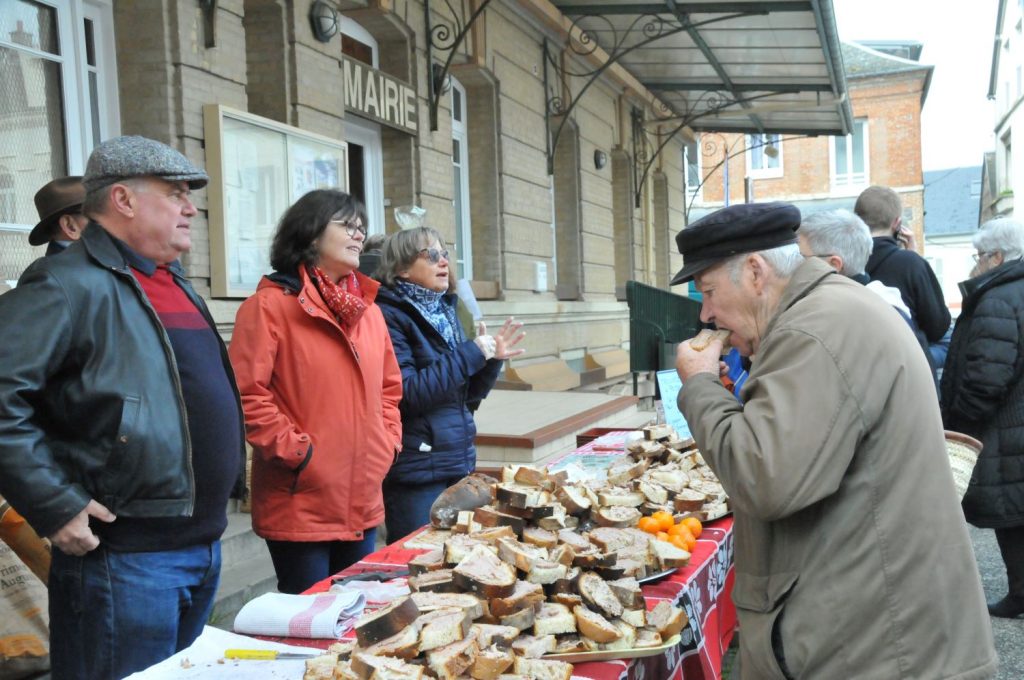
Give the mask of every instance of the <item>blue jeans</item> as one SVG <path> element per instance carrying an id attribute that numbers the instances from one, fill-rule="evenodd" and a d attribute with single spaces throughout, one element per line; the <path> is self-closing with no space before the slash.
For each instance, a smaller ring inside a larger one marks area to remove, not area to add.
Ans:
<path id="1" fill-rule="evenodd" d="M 364 531 L 363 538 L 357 541 L 338 541 L 302 542 L 266 540 L 278 579 L 278 590 L 283 593 L 300 594 L 314 584 L 344 569 L 374 551 L 376 534 L 375 527 Z"/>
<path id="2" fill-rule="evenodd" d="M 446 488 L 461 478 L 418 485 L 404 484 L 384 484 L 383 489 L 385 512 L 385 522 L 388 543 L 393 543 L 404 538 L 409 534 L 430 522 L 430 510 L 433 503 Z"/>
<path id="3" fill-rule="evenodd" d="M 155 664 L 190 645 L 200 634 L 212 608 L 221 566 L 221 546 L 218 542 L 171 551 L 128 553 L 108 551 L 103 545 L 81 557 L 70 556 L 54 549 L 49 579 L 49 597 L 52 679 L 116 680 Z"/>

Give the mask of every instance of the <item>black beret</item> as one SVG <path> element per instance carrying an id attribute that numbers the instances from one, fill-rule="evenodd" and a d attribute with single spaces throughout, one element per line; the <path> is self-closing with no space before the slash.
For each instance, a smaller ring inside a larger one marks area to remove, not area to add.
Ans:
<path id="1" fill-rule="evenodd" d="M 688 282 L 697 274 L 734 255 L 769 249 L 797 242 L 796 231 L 800 225 L 802 215 L 796 206 L 782 202 L 739 204 L 721 209 L 703 217 L 679 231 L 675 238 L 679 252 L 683 255 L 684 266 L 671 281 L 671 285 Z"/>

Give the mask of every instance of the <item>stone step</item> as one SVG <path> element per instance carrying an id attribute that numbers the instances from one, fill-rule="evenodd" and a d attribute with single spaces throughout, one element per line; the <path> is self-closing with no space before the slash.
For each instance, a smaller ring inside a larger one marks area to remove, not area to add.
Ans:
<path id="1" fill-rule="evenodd" d="M 250 513 L 237 512 L 229 506 L 227 527 L 221 539 L 222 559 L 221 578 L 209 624 L 227 630 L 231 630 L 235 615 L 247 601 L 259 595 L 276 590 L 276 577 L 265 541 L 253 532 Z"/>
<path id="2" fill-rule="evenodd" d="M 208 621 L 209 625 L 230 631 L 236 614 L 246 602 L 262 594 L 276 591 L 277 580 L 269 554 L 263 559 L 254 559 L 231 566 L 222 570 L 214 607 Z"/>
<path id="3" fill-rule="evenodd" d="M 265 541 L 253 532 L 251 524 L 251 514 L 242 512 L 228 512 L 228 525 L 221 539 L 222 561 L 222 570 L 254 559 L 270 559 L 269 554 Z"/>

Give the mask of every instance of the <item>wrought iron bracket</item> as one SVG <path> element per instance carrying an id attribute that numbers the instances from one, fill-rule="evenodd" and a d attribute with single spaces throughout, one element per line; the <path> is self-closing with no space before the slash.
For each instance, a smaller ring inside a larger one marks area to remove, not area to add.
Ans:
<path id="1" fill-rule="evenodd" d="M 548 128 L 547 154 L 548 158 L 548 173 L 553 174 L 555 149 L 568 118 L 587 91 L 610 68 L 635 50 L 644 48 L 664 38 L 711 24 L 764 13 L 763 11 L 739 11 L 695 22 L 685 15 L 664 16 L 652 13 L 640 14 L 621 32 L 616 30 L 607 16 L 599 14 L 583 13 L 574 18 L 561 50 L 553 50 L 546 39 L 542 44 L 544 69 L 545 107 L 545 121 Z M 601 48 L 608 57 L 596 68 L 586 70 L 561 63 L 563 53 L 569 57 L 587 58 Z M 705 92 L 699 96 L 693 106 L 687 106 L 687 111 L 672 110 L 662 103 L 657 116 L 666 119 L 686 119 L 691 111 L 709 95 L 725 96 L 718 92 Z M 586 19 L 603 21 L 612 37 L 612 45 L 601 46 L 592 30 L 583 27 L 580 22 Z M 583 82 L 577 93 L 573 93 L 571 86 L 574 79 Z M 642 186 L 639 182 L 634 185 L 638 203 Z M 645 179 L 649 165 L 636 179 Z M 683 129 L 689 121 L 679 124 L 679 130 Z"/>
<path id="2" fill-rule="evenodd" d="M 447 9 L 451 17 L 450 22 L 441 21 L 434 24 L 431 17 L 431 0 L 424 0 L 424 15 L 426 30 L 427 78 L 430 127 L 431 131 L 438 130 L 438 111 L 441 96 L 450 88 L 450 70 L 454 57 L 476 20 L 492 0 L 477 0 L 475 9 L 468 11 L 473 4 L 472 0 L 441 0 L 441 4 Z M 443 62 L 435 63 L 435 51 L 439 59 L 443 57 Z"/>
<path id="3" fill-rule="evenodd" d="M 742 148 L 736 149 L 736 141 L 745 138 L 745 133 L 730 145 L 726 143 L 723 133 L 716 131 L 710 134 L 722 137 L 721 143 L 705 138 L 710 133 L 703 133 L 700 139 L 700 152 L 701 157 L 717 155 L 720 144 L 723 150 L 723 158 L 704 173 L 696 187 L 685 187 L 684 198 L 684 224 L 689 222 L 689 214 L 699 191 L 710 178 L 731 159 L 741 154 L 751 150 L 773 145 L 774 143 L 766 140 L 749 146 L 745 144 Z M 781 137 L 777 140 L 779 144 L 787 141 L 810 138 L 815 135 L 802 134 Z M 689 200 L 685 198 L 689 194 Z"/>
<path id="4" fill-rule="evenodd" d="M 699 122 L 702 118 L 714 115 L 727 108 L 738 106 L 749 106 L 752 101 L 781 94 L 777 92 L 767 92 L 744 98 L 729 97 L 718 91 L 706 91 L 696 100 L 689 104 L 687 112 L 681 116 L 660 116 L 650 120 L 645 120 L 642 110 L 634 108 L 631 113 L 634 180 L 634 195 L 635 207 L 640 208 L 643 187 L 653 165 L 662 152 L 675 137 Z"/>

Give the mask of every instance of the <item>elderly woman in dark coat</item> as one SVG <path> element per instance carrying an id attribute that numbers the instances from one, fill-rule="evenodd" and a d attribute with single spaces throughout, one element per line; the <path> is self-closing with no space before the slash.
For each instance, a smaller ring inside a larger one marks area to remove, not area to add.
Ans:
<path id="1" fill-rule="evenodd" d="M 508 319 L 499 332 L 489 336 L 481 323 L 476 339 L 467 339 L 456 315 L 457 296 L 449 291 L 449 254 L 439 233 L 430 227 L 415 227 L 391 235 L 383 246 L 378 274 L 383 283 L 376 300 L 384 315 L 402 374 L 403 396 L 400 406 L 403 426 L 402 450 L 384 482 L 385 519 L 388 541 L 395 542 L 428 522 L 431 504 L 446 488 L 474 470 L 476 465 L 474 412 L 493 387 L 503 361 L 525 351 L 513 347 L 522 339 L 521 324 Z"/>
<path id="2" fill-rule="evenodd" d="M 977 264 L 971 279 L 960 284 L 963 295 L 962 311 L 953 333 L 941 383 L 941 407 L 945 427 L 978 438 L 984 445 L 963 502 L 966 519 L 976 526 L 994 529 L 1008 574 L 1009 595 L 988 606 L 991 616 L 1014 618 L 1024 613 L 1024 332 L 1024 224 L 1008 219 L 996 219 L 983 224 L 973 239 Z"/>

